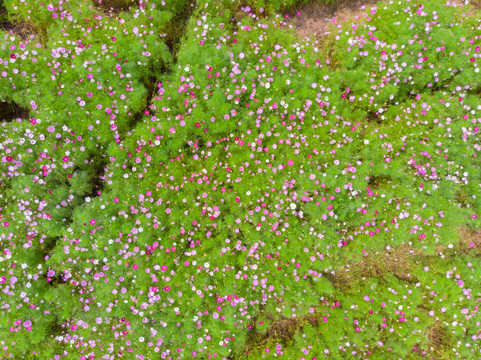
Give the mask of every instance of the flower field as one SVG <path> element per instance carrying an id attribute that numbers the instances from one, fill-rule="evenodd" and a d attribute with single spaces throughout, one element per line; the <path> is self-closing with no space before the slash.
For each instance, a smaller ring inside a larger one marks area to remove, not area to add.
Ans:
<path id="1" fill-rule="evenodd" d="M 440 0 L 405 0 L 362 3 L 295 0 L 50 0 L 3 0 L 0 10 L 0 359 L 332 359 L 481 359 L 481 29 L 481 4 Z M 317 16 L 306 26 L 306 9 L 310 6 L 337 7 L 347 5 L 356 10 Z"/>

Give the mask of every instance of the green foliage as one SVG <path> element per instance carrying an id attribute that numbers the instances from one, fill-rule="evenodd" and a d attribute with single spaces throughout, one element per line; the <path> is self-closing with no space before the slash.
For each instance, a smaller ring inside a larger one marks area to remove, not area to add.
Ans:
<path id="1" fill-rule="evenodd" d="M 479 20 L 472 9 L 435 0 L 421 5 L 405 1 L 381 4 L 348 21 L 332 24 L 328 38 L 302 40 L 281 16 L 298 9 L 308 1 L 191 1 L 56 1 L 52 3 L 6 0 L 0 11 L 1 19 L 18 25 L 12 33 L 2 32 L 0 99 L 6 101 L 0 125 L 0 328 L 1 358 L 179 358 L 326 358 L 474 358 L 479 353 L 478 286 L 481 273 L 478 265 L 480 196 L 479 135 Z M 20 26 L 30 26 L 32 38 Z"/>

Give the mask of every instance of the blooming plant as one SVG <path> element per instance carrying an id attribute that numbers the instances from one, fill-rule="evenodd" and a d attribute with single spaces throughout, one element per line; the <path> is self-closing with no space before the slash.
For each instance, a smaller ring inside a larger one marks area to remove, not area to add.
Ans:
<path id="1" fill-rule="evenodd" d="M 320 39 L 299 37 L 283 15 L 305 1 L 171 1 L 110 1 L 56 0 L 51 3 L 6 0 L 3 4 L 8 21 L 33 28 L 31 35 L 17 29 L 3 31 L 0 52 L 0 174 L 0 357 L 7 359 L 241 359 L 276 358 L 297 359 L 476 358 L 480 356 L 479 283 L 481 170 L 479 165 L 481 115 L 479 64 L 481 49 L 479 10 L 469 5 L 436 0 L 418 4 L 407 0 L 382 2 L 345 21 L 332 21 L 329 36 Z"/>

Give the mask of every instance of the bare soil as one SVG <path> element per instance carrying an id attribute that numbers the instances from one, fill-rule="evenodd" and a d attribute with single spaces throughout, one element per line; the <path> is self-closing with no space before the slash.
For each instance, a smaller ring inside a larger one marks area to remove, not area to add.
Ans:
<path id="1" fill-rule="evenodd" d="M 369 14 L 369 9 L 379 1 L 373 0 L 341 0 L 333 4 L 327 3 L 312 2 L 290 14 L 289 18 L 294 18 L 294 25 L 298 34 L 302 37 L 308 37 L 312 36 L 319 38 L 328 34 L 330 24 L 336 24 L 344 21 L 361 19 L 364 13 Z M 363 5 L 366 8 L 362 9 Z"/>
<path id="2" fill-rule="evenodd" d="M 23 40 L 31 39 L 37 35 L 38 35 L 34 29 L 33 25 L 30 24 L 25 22 L 20 23 L 4 22 L 0 22 L 0 29 L 1 29 L 11 34 L 15 34 Z"/>
<path id="3" fill-rule="evenodd" d="M 93 0 L 95 6 L 100 9 L 104 12 L 109 13 L 116 15 L 123 11 L 128 11 L 132 7 L 138 6 L 138 2 L 133 0 Z"/>

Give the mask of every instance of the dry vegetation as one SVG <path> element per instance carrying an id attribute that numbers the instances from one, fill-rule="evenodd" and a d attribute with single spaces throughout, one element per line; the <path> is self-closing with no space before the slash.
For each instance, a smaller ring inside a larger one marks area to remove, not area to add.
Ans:
<path id="1" fill-rule="evenodd" d="M 330 24 L 337 24 L 341 22 L 350 21 L 356 22 L 363 17 L 363 14 L 367 12 L 378 1 L 372 0 L 346 0 L 334 3 L 326 3 L 312 2 L 290 14 L 290 17 L 294 18 L 293 23 L 298 34 L 302 37 L 308 37 L 313 36 L 319 39 L 330 33 Z"/>
<path id="2" fill-rule="evenodd" d="M 385 278 L 389 275 L 393 275 L 404 281 L 413 282 L 416 280 L 410 275 L 410 270 L 417 257 L 423 254 L 421 251 L 405 245 L 392 249 L 392 250 L 374 254 L 356 262 L 349 262 L 339 268 L 334 273 L 328 273 L 324 275 L 332 282 L 334 287 L 344 291 L 354 287 L 365 279 L 370 277 Z"/>

